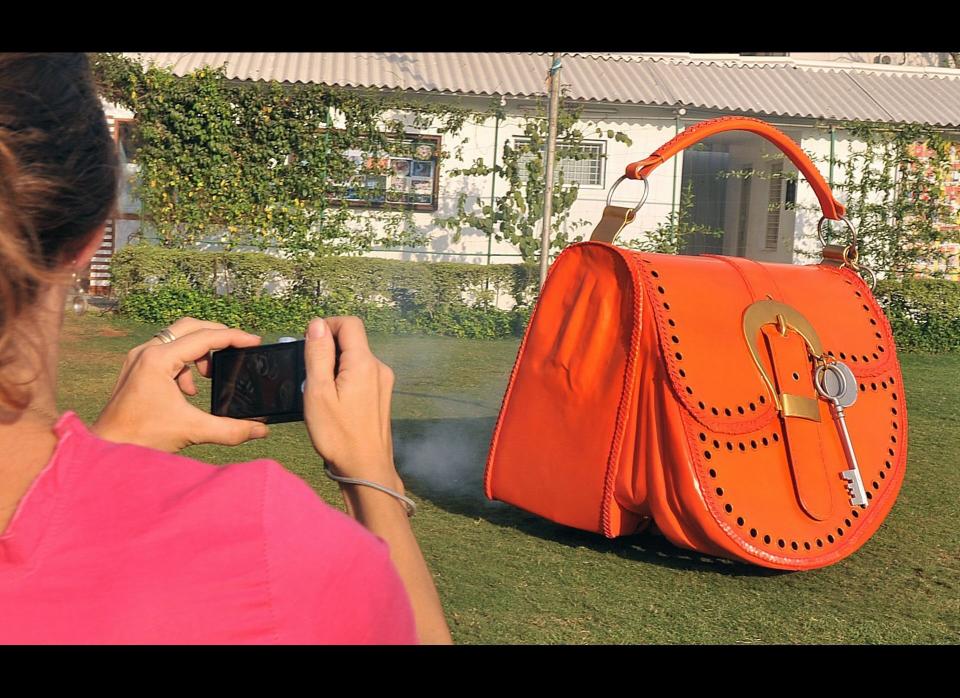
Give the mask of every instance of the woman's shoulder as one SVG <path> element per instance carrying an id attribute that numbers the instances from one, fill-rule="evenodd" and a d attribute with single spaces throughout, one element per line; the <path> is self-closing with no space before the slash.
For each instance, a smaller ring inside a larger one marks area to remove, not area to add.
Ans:
<path id="1" fill-rule="evenodd" d="M 70 496 L 78 507 L 114 511 L 114 523 L 129 519 L 132 526 L 138 527 L 144 519 L 172 520 L 187 519 L 206 532 L 227 528 L 238 534 L 238 528 L 250 527 L 250 533 L 273 535 L 278 527 L 299 523 L 322 527 L 357 544 L 376 545 L 377 539 L 341 512 L 325 503 L 307 483 L 272 459 L 259 459 L 218 465 L 133 444 L 109 442 L 99 438 L 73 413 L 66 413 L 58 423 L 57 430 L 67 453 L 63 454 L 69 462 Z"/>
<path id="2" fill-rule="evenodd" d="M 261 459 L 219 466 L 135 445 L 107 442 L 95 436 L 76 416 L 68 412 L 56 426 L 61 438 L 56 469 L 69 524 L 62 532 L 77 548 L 96 540 L 96 545 L 111 551 L 110 559 L 122 560 L 131 555 L 164 561 L 165 573 L 174 587 L 179 569 L 189 576 L 195 588 L 198 574 L 207 574 L 226 595 L 230 587 L 253 579 L 273 619 L 277 642 L 415 642 L 412 612 L 386 543 L 342 512 L 326 503 L 308 483 L 272 459 Z"/>
<path id="3" fill-rule="evenodd" d="M 71 411 L 61 417 L 55 428 L 60 440 L 59 457 L 65 461 L 60 467 L 69 471 L 68 477 L 74 481 L 71 491 L 88 491 L 96 497 L 110 492 L 111 499 L 144 504 L 149 500 L 161 505 L 181 506 L 196 498 L 208 498 L 218 494 L 235 497 L 235 504 L 240 504 L 244 494 L 256 495 L 262 492 L 265 470 L 277 465 L 265 460 L 256 460 L 225 465 L 215 465 L 182 455 L 169 453 L 134 444 L 107 441 L 97 436 Z"/>

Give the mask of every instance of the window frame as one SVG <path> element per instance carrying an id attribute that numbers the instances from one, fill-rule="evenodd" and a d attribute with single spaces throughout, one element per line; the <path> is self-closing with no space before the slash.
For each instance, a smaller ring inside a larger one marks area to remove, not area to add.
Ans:
<path id="1" fill-rule="evenodd" d="M 577 181 L 579 189 L 605 190 L 606 186 L 606 175 L 608 155 L 608 139 L 582 139 L 578 145 L 600 145 L 598 173 L 599 171 L 599 184 L 585 184 Z M 528 144 L 531 139 L 525 136 L 519 135 L 511 137 L 513 142 L 519 144 L 523 143 Z"/>
<path id="2" fill-rule="evenodd" d="M 407 133 L 403 135 L 405 140 L 417 142 L 430 141 L 433 145 L 433 155 L 428 162 L 433 162 L 433 182 L 431 194 L 432 203 L 414 202 L 399 202 L 386 200 L 386 195 L 389 190 L 385 190 L 384 201 L 379 201 L 359 199 L 350 199 L 337 196 L 328 196 L 328 201 L 333 204 L 344 204 L 352 208 L 375 210 L 406 210 L 417 212 L 433 213 L 439 210 L 439 198 L 440 166 L 442 147 L 442 134 Z M 416 158 L 395 158 L 396 159 L 407 159 L 412 162 Z M 388 152 L 385 157 L 392 158 L 395 157 Z M 375 176 L 390 176 L 389 174 Z M 358 176 L 363 175 L 361 170 Z"/>

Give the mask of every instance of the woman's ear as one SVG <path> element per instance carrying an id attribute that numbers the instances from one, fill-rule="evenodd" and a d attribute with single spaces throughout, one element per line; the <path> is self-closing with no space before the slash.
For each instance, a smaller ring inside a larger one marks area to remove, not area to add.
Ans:
<path id="1" fill-rule="evenodd" d="M 106 222 L 93 231 L 90 240 L 80 249 L 73 262 L 74 271 L 78 271 L 87 267 L 93 257 L 100 247 L 104 239 Z"/>

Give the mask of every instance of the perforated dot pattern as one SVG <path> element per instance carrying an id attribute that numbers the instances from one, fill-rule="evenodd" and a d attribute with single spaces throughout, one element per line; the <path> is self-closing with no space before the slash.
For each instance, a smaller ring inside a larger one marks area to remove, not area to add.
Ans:
<path id="1" fill-rule="evenodd" d="M 812 523 L 801 537 L 776 530 L 776 524 L 752 515 L 749 502 L 738 502 L 735 469 L 746 467 L 765 467 L 766 460 L 750 457 L 756 454 L 779 452 L 781 457 L 768 462 L 783 463 L 785 453 L 782 420 L 777 419 L 762 431 L 736 435 L 703 431 L 699 433 L 699 454 L 704 465 L 705 489 L 715 498 L 716 506 L 726 524 L 762 550 L 781 556 L 810 557 L 822 555 L 843 542 L 862 521 L 864 512 L 869 506 L 851 506 L 843 483 L 837 482 L 838 496 L 847 498 L 847 507 L 835 507 L 829 520 Z M 858 462 L 870 504 L 883 494 L 885 488 L 897 478 L 890 477 L 898 458 L 898 436 L 902 420 L 902 404 L 895 375 L 873 375 L 874 365 L 887 358 L 879 316 L 850 281 L 846 281 L 858 300 L 874 344 L 851 351 L 852 347 L 824 346 L 826 355 L 848 363 L 854 371 L 871 377 L 859 379 L 857 386 L 861 397 L 885 394 L 890 403 L 886 454 L 882 461 Z M 760 393 L 741 404 L 711 404 L 702 391 L 697 393 L 697 376 L 690 374 L 690 366 L 684 363 L 684 339 L 682 323 L 670 315 L 669 281 L 659 270 L 652 270 L 658 302 L 666 313 L 666 329 L 662 345 L 676 362 L 677 372 L 681 380 L 679 389 L 691 410 L 713 424 L 711 419 L 749 417 L 772 407 L 766 393 Z M 799 372 L 791 372 L 786 380 L 800 381 L 803 377 Z"/>
<path id="2" fill-rule="evenodd" d="M 782 552 L 787 548 L 801 555 L 807 553 L 816 554 L 840 542 L 856 524 L 866 506 L 848 508 L 833 516 L 829 522 L 822 522 L 808 539 L 786 540 L 779 531 L 752 525 L 747 507 L 739 506 L 735 503 L 736 492 L 724 489 L 724 470 L 718 465 L 710 468 L 708 473 L 717 496 L 723 498 L 723 511 L 731 525 L 758 542 L 771 552 Z M 704 458 L 711 460 L 725 453 L 727 457 L 748 454 L 783 443 L 780 431 L 773 431 L 737 440 L 714 438 L 706 431 L 701 431 L 698 437 L 710 446 L 703 451 Z M 898 440 L 896 434 L 890 433 L 886 457 L 880 464 L 859 464 L 869 500 L 881 493 L 897 455 L 896 446 Z M 898 405 L 901 396 L 890 390 L 889 396 L 892 433 L 897 431 L 899 424 L 896 420 L 900 413 Z M 866 387 L 872 392 L 887 390 L 897 382 L 891 374 Z M 736 468 L 737 464 L 728 460 L 723 468 Z"/>

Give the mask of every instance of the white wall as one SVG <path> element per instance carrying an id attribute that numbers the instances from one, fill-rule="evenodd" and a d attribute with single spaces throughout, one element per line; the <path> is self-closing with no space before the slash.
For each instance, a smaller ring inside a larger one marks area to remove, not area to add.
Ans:
<path id="1" fill-rule="evenodd" d="M 445 177 L 443 171 L 470 164 L 480 157 L 489 165 L 495 156 L 494 137 L 497 136 L 496 157 L 499 164 L 504 141 L 523 135 L 523 117 L 515 112 L 497 126 L 491 117 L 481 124 L 467 124 L 459 136 L 467 140 L 460 160 L 450 159 L 442 164 L 437 214 L 415 212 L 414 220 L 428 232 L 431 238 L 428 251 L 445 255 L 410 252 L 375 252 L 371 255 L 388 258 L 424 260 L 446 260 L 485 263 L 488 246 L 487 236 L 476 229 L 462 229 L 459 242 L 453 242 L 453 233 L 433 224 L 433 216 L 453 216 L 460 192 L 468 192 L 467 207 L 489 205 L 493 177 Z M 598 126 L 604 132 L 607 154 L 604 186 L 581 186 L 578 199 L 572 208 L 566 227 L 568 234 L 588 236 L 601 217 L 608 191 L 630 163 L 641 159 L 675 135 L 675 122 L 669 118 L 632 115 L 611 115 L 600 120 L 599 115 L 592 120 L 595 125 L 584 134 L 588 139 L 599 140 L 593 133 Z M 672 160 L 659 168 L 650 177 L 650 194 L 636 221 L 624 231 L 623 241 L 642 235 L 644 230 L 653 228 L 670 213 L 674 185 L 682 174 L 682 157 L 674 167 Z M 639 182 L 624 182 L 616 191 L 614 202 L 619 205 L 632 205 L 638 202 L 643 189 Z M 493 262 L 517 262 L 521 259 L 516 248 L 508 243 L 494 240 L 490 246 Z M 626 133 L 634 142 L 629 146 L 605 137 L 607 129 Z M 497 178 L 495 193 L 497 197 L 504 195 L 508 185 L 505 179 Z M 453 152 L 455 144 L 445 141 L 443 149 Z M 587 225 L 577 228 L 573 225 L 578 221 L 586 221 Z"/>
<path id="2" fill-rule="evenodd" d="M 826 52 L 820 53 L 790 52 L 790 57 L 801 60 L 831 61 L 842 63 L 879 63 L 892 66 L 923 66 L 938 67 L 944 64 L 947 60 L 946 54 L 941 52 L 911 52 L 871 51 L 861 52 L 853 51 L 851 52 Z"/>
<path id="3" fill-rule="evenodd" d="M 803 206 L 797 213 L 796 235 L 797 239 L 795 259 L 796 263 L 808 263 L 819 259 L 821 247 L 816 231 L 818 223 L 822 215 L 819 203 L 811 187 L 805 186 L 798 191 L 798 206 Z M 814 129 L 804 129 L 801 141 L 801 147 L 814 161 L 826 181 L 830 184 L 830 156 L 831 138 L 828 130 Z M 848 132 L 837 129 L 834 135 L 834 152 L 833 157 L 835 162 L 847 160 L 854 151 L 865 148 L 864 142 L 851 138 Z M 832 176 L 834 184 L 833 195 L 841 203 L 846 203 L 846 195 L 835 186 L 845 181 L 845 173 L 841 167 L 834 166 Z M 834 225 L 834 230 L 840 230 L 843 223 Z"/>
<path id="4" fill-rule="evenodd" d="M 453 215 L 460 192 L 468 192 L 468 208 L 475 203 L 488 204 L 491 196 L 491 177 L 453 177 L 443 174 L 453 167 L 470 164 L 479 157 L 489 164 L 494 156 L 495 123 L 492 118 L 480 124 L 466 123 L 459 137 L 466 140 L 461 159 L 442 162 L 437 213 L 413 213 L 414 221 L 428 233 L 431 240 L 424 251 L 374 251 L 371 256 L 409 260 L 487 262 L 488 238 L 476 229 L 462 229 L 460 240 L 454 243 L 452 233 L 434 224 L 434 217 Z M 624 132 L 634 141 L 631 146 L 607 139 L 607 157 L 604 187 L 582 187 L 569 221 L 588 220 L 588 224 L 575 232 L 588 238 L 593 226 L 600 218 L 608 192 L 628 164 L 644 158 L 676 135 L 676 122 L 670 110 L 662 109 L 607 105 L 585 109 L 584 115 L 605 133 L 607 129 Z M 769 179 L 757 177 L 752 183 L 746 255 L 757 260 L 785 262 L 808 262 L 820 257 L 815 228 L 820 217 L 819 205 L 809 185 L 801 182 L 797 191 L 798 212 L 782 214 L 780 242 L 776 250 L 764 249 Z M 650 196 L 635 222 L 625 230 L 618 243 L 637 239 L 667 219 L 673 203 L 679 203 L 683 154 L 662 164 L 650 177 Z M 824 178 L 828 178 L 829 134 L 825 129 L 797 126 L 791 131 L 805 151 L 812 155 Z M 771 160 L 763 155 L 777 152 L 772 145 L 758 137 L 731 147 L 733 169 L 749 164 L 768 171 Z M 500 122 L 496 154 L 500 156 L 504 141 L 522 134 L 523 109 L 529 110 L 529 104 L 509 104 L 507 120 Z M 511 244 L 494 240 L 490 246 L 492 263 L 520 262 L 520 254 Z M 638 182 L 624 182 L 617 190 L 614 204 L 633 205 L 638 201 L 643 186 Z M 735 217 L 739 204 L 739 181 L 728 180 L 727 231 L 736 231 Z M 847 157 L 852 142 L 846 134 L 837 131 L 834 156 L 838 159 Z M 120 222 L 117 232 L 117 249 L 138 226 L 130 222 Z M 460 105 L 488 109 L 489 99 L 447 99 Z M 133 117 L 128 110 L 105 104 L 108 119 Z M 728 233 L 724 242 L 724 254 L 736 254 L 736 235 Z M 508 185 L 500 178 L 496 184 L 496 195 L 502 195 Z M 443 148 L 452 153 L 457 145 L 445 136 Z M 700 117 L 687 116 L 680 127 L 695 123 Z M 791 162 L 784 161 L 785 170 L 793 167 Z M 592 129 L 584 134 L 593 140 Z"/>

